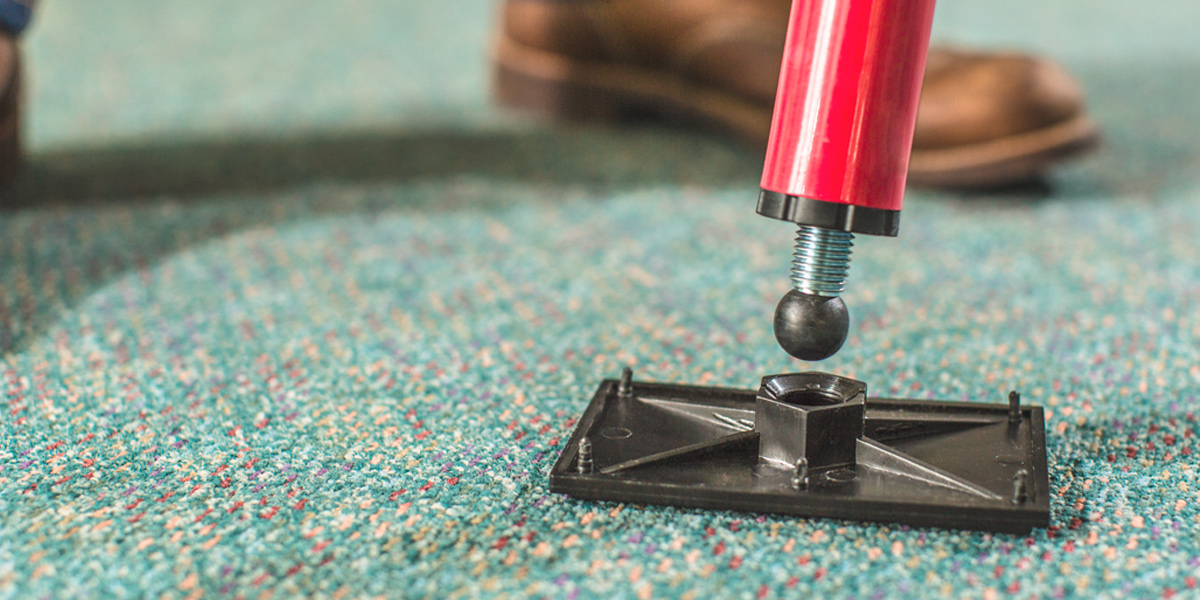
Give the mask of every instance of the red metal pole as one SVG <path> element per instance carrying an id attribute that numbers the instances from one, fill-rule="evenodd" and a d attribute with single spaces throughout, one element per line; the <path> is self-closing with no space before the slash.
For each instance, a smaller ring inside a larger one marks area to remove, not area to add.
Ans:
<path id="1" fill-rule="evenodd" d="M 895 235 L 901 207 L 935 0 L 795 0 L 792 8 L 764 168 L 759 213 L 807 225 L 864 233 Z M 845 212 L 848 206 L 864 209 Z M 825 207 L 819 202 L 843 206 Z"/>

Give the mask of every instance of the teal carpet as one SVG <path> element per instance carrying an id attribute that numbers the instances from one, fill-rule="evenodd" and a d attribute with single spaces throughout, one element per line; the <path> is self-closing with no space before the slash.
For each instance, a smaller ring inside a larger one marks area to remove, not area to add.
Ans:
<path id="1" fill-rule="evenodd" d="M 1018 536 L 577 501 L 548 493 L 546 474 L 598 382 L 633 364 L 639 379 L 754 387 L 762 374 L 810 367 L 787 360 L 771 338 L 770 314 L 785 289 L 791 230 L 754 214 L 759 152 L 720 139 L 665 126 L 560 128 L 499 114 L 487 105 L 485 45 L 493 5 L 488 2 L 217 0 L 52 0 L 30 37 L 32 178 L 0 217 L 0 597 L 289 598 L 293 597 L 768 598 L 813 597 L 1156 597 L 1200 595 L 1200 472 L 1196 417 L 1200 380 L 1200 6 L 1192 0 L 944 1 L 937 36 L 973 44 L 1014 45 L 1052 54 L 1080 76 L 1108 138 L 1103 151 L 1055 174 L 1047 187 L 979 198 L 912 190 L 899 239 L 860 239 L 846 296 L 855 320 L 847 348 L 819 367 L 867 381 L 874 393 L 997 403 L 1011 387 L 1047 409 L 1053 526 Z"/>

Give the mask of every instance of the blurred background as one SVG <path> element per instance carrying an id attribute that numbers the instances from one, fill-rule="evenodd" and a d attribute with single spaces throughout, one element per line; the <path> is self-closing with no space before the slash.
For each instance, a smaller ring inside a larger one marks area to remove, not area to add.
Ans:
<path id="1" fill-rule="evenodd" d="M 29 138 L 39 166 L 60 171 L 36 196 L 193 194 L 212 188 L 284 184 L 323 179 L 397 179 L 414 173 L 388 171 L 399 160 L 373 159 L 380 148 L 351 143 L 319 161 L 304 153 L 303 142 L 326 136 L 383 144 L 392 136 L 435 131 L 493 133 L 499 130 L 527 135 L 530 129 L 489 108 L 487 55 L 495 3 L 469 0 L 425 11 L 402 2 L 356 0 L 338 3 L 205 3 L 126 1 L 107 7 L 75 0 L 46 2 L 27 40 L 33 81 L 28 123 Z M 1118 2 L 942 2 L 937 9 L 934 40 L 978 48 L 1015 48 L 1059 60 L 1082 81 L 1109 141 L 1106 155 L 1058 177 L 1061 193 L 1118 194 L 1184 184 L 1195 158 L 1193 135 L 1200 127 L 1185 99 L 1195 97 L 1200 80 L 1193 71 L 1199 43 L 1189 33 L 1200 9 L 1186 3 L 1158 0 L 1136 6 Z M 757 166 L 740 164 L 728 170 L 752 181 Z M 722 146 L 722 139 L 700 135 L 693 144 Z M 752 160 L 759 160 L 757 147 L 739 147 Z M 340 157 L 357 145 L 363 156 Z M 465 169 L 480 166 L 464 159 Z"/>

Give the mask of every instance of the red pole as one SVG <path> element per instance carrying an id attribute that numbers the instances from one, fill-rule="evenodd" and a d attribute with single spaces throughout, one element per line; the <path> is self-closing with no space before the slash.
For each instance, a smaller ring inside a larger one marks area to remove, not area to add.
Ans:
<path id="1" fill-rule="evenodd" d="M 792 8 L 764 168 L 759 213 L 817 227 L 895 236 L 898 225 L 935 0 L 795 0 Z M 820 202 L 860 208 L 856 225 L 855 208 L 832 222 L 822 215 L 831 209 L 845 214 L 846 206 L 825 207 Z M 895 212 L 894 219 L 866 218 L 876 211 Z M 802 205 L 788 210 L 772 204 Z"/>

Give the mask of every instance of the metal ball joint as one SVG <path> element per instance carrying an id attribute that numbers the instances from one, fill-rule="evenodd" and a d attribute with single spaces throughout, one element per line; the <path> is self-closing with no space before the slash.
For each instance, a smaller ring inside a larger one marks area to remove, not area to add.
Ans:
<path id="1" fill-rule="evenodd" d="M 800 225 L 797 233 L 790 276 L 793 289 L 783 297 L 777 307 L 774 318 L 774 332 L 779 345 L 793 357 L 808 361 L 822 360 L 835 354 L 844 344 L 849 328 L 848 308 L 838 295 L 843 291 L 848 273 L 853 236 L 850 232 Z"/>

